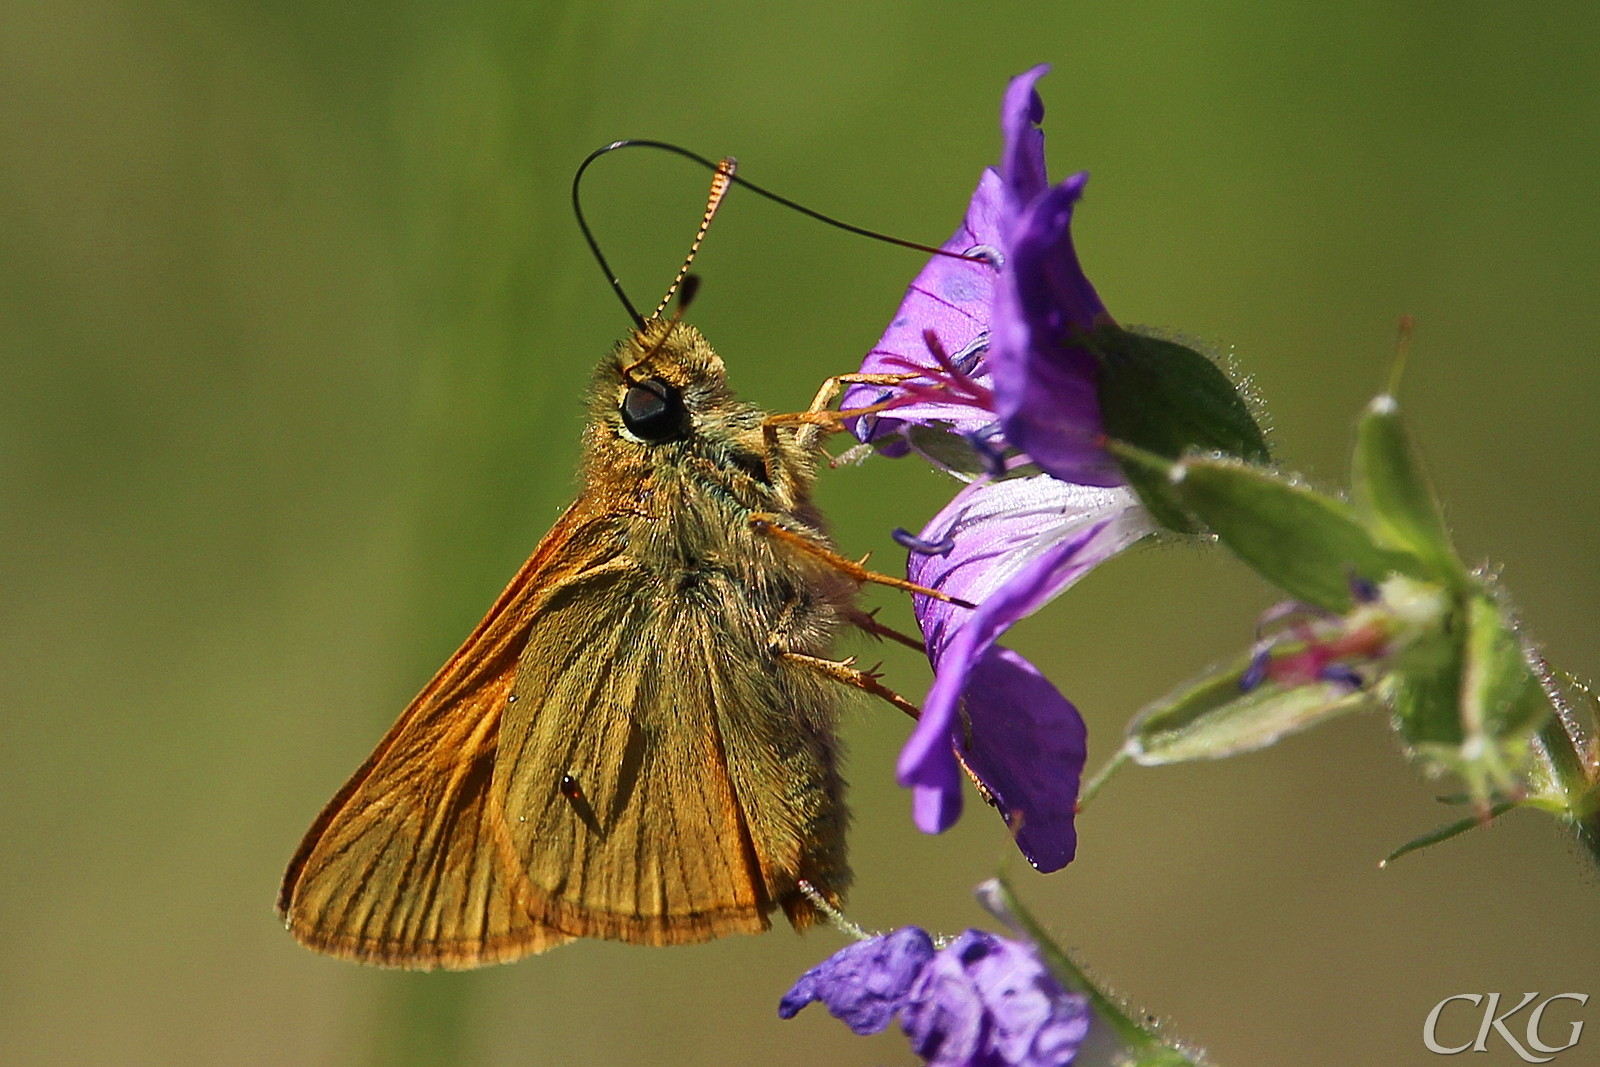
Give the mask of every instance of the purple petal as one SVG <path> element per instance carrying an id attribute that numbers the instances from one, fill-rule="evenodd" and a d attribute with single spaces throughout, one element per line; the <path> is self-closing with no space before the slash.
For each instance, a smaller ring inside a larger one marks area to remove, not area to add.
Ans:
<path id="1" fill-rule="evenodd" d="M 1041 475 L 965 486 L 917 535 L 924 543 L 952 543 L 952 550 L 942 555 L 910 554 L 907 571 L 909 580 L 983 606 L 1012 578 L 1035 567 L 1038 559 L 1067 543 L 1080 544 L 1081 553 L 1058 576 L 1059 584 L 1041 587 L 1039 598 L 1016 604 L 1018 614 L 1002 621 L 1001 629 L 1047 603 L 1090 569 L 1155 529 L 1130 489 L 1076 485 Z M 977 613 L 931 597 L 914 597 L 916 615 L 936 669 L 957 628 L 971 624 Z"/>
<path id="2" fill-rule="evenodd" d="M 1052 189 L 1027 211 L 1007 247 L 1007 266 L 996 288 L 988 358 L 994 376 L 996 407 L 1009 442 L 1027 453 L 1047 472 L 1063 480 L 1106 487 L 1123 483 L 1119 468 L 1100 444 L 1103 432 L 1097 393 L 1098 369 L 1095 356 L 1081 345 L 1081 335 L 1107 320 L 1104 306 L 1083 272 L 1072 244 L 1070 229 L 1073 206 L 1080 197 L 1088 175 L 1078 174 Z"/>
<path id="3" fill-rule="evenodd" d="M 1085 996 L 1065 992 L 1044 967 L 1032 945 L 970 929 L 936 952 L 927 934 L 912 926 L 846 947 L 805 974 L 782 1000 L 778 1014 L 788 1019 L 812 1001 L 821 1001 L 859 1035 L 881 1032 L 897 1013 L 914 1051 L 931 1067 L 1062 1067 L 1071 1062 L 1089 1029 L 1090 1014 Z"/>
<path id="4" fill-rule="evenodd" d="M 913 817 L 919 831 L 938 834 L 953 825 L 962 810 L 959 760 L 983 783 L 1030 864 L 1045 874 L 1066 866 L 1076 852 L 1075 816 L 1077 795 L 1086 757 L 1086 727 L 1078 710 L 1035 668 L 1016 652 L 991 644 L 975 658 L 965 658 L 959 637 L 950 659 L 960 658 L 963 670 L 940 673 L 930 691 L 921 720 L 901 752 L 898 768 L 901 784 L 913 786 Z M 946 725 L 924 730 L 932 708 Z M 957 727 L 956 708 L 965 709 L 965 721 Z"/>
<path id="5" fill-rule="evenodd" d="M 967 651 L 975 632 L 970 628 L 961 632 L 950 646 L 950 666 L 942 672 L 936 669 L 935 680 L 924 702 L 921 716 L 901 752 L 896 767 L 897 779 L 902 786 L 921 787 L 922 794 L 916 797 L 917 826 L 925 832 L 938 833 L 952 825 L 961 810 L 960 777 L 953 747 L 959 701 L 978 656 Z M 936 820 L 930 817 L 936 810 L 942 817 Z M 931 793 L 939 792 L 938 807 Z"/>
<path id="6" fill-rule="evenodd" d="M 901 1015 L 901 1027 L 909 1038 L 913 1052 L 925 1058 L 929 1067 L 962 1067 L 977 1063 L 984 1034 L 984 1005 L 977 989 L 963 964 L 962 953 L 990 935 L 970 930 L 939 952 L 924 969 L 909 993 Z"/>
<path id="7" fill-rule="evenodd" d="M 971 743 L 960 748 L 962 759 L 988 790 L 1029 863 L 1044 874 L 1060 869 L 1073 860 L 1077 842 L 1074 822 L 1080 781 L 1086 759 L 1086 725 L 1076 708 L 1032 664 L 1012 650 L 994 645 L 970 672 L 965 704 Z"/>
<path id="8" fill-rule="evenodd" d="M 1070 1062 L 1089 1030 L 1090 1014 L 1086 997 L 1064 991 L 1042 963 L 1031 945 L 991 936 L 985 953 L 968 952 L 967 972 L 982 1001 L 989 1028 L 984 1045 L 994 1056 L 993 1062 L 1020 1067 L 1053 1067 Z"/>
<path id="9" fill-rule="evenodd" d="M 1075 847 L 1071 807 L 1082 766 L 1082 721 L 1075 708 L 1021 658 L 1009 653 L 991 655 L 995 640 L 1010 625 L 1044 605 L 1093 567 L 1149 533 L 1154 527 L 1130 490 L 1083 487 L 1040 476 L 968 486 L 918 535 L 925 541 L 951 540 L 955 546 L 947 556 L 912 555 L 908 570 L 911 580 L 980 604 L 971 610 L 926 597 L 915 597 L 916 611 L 936 674 L 917 725 L 900 754 L 896 773 L 901 784 L 918 787 L 914 811 L 919 828 L 932 833 L 948 827 L 960 809 L 959 769 L 951 741 L 961 738 L 957 714 L 964 695 L 974 746 L 962 749 L 968 764 L 995 796 L 1009 822 L 1022 817 L 1019 844 L 1033 864 L 1049 871 L 1069 861 Z"/>
<path id="10" fill-rule="evenodd" d="M 1004 95 L 1001 113 L 1001 126 L 1004 140 L 999 170 L 1005 186 L 1008 216 L 1015 217 L 1046 191 L 1048 183 L 1044 153 L 1044 136 L 1039 127 L 1044 115 L 1044 107 L 1035 87 L 1036 82 L 1051 70 L 1050 64 L 1040 64 L 1011 80 Z M 1011 218 L 1001 222 L 1006 236 Z"/>
<path id="11" fill-rule="evenodd" d="M 925 331 L 934 330 L 947 354 L 959 363 L 974 363 L 980 383 L 989 384 L 977 357 L 986 343 L 997 272 L 993 263 L 934 255 L 914 279 L 892 321 L 861 366 L 861 373 L 906 373 L 906 364 L 930 368 L 937 365 L 926 344 Z M 988 250 L 998 257 L 997 217 L 1002 199 L 1000 176 L 992 169 L 985 170 L 969 203 L 964 222 L 941 248 L 960 254 Z M 884 415 L 858 420 L 852 429 L 862 441 L 883 436 L 904 422 L 947 421 L 967 430 L 992 424 L 994 415 L 963 404 L 922 401 Z M 854 385 L 842 396 L 841 410 L 872 406 L 891 396 L 895 390 L 879 386 Z"/>
<path id="12" fill-rule="evenodd" d="M 921 758 L 903 774 L 899 781 L 912 789 L 914 825 L 924 833 L 934 834 L 941 833 L 953 826 L 961 814 L 963 803 L 961 788 L 961 776 L 956 759 L 952 752 L 949 758 Z"/>
<path id="13" fill-rule="evenodd" d="M 913 1051 L 927 1059 L 929 1067 L 1061 1067 L 1071 1063 L 1092 1022 L 1086 996 L 1065 992 L 1041 962 L 1031 945 L 970 929 L 943 948 L 923 970 L 901 1013 L 901 1026 L 910 1039 Z"/>
<path id="14" fill-rule="evenodd" d="M 935 952 L 929 935 L 916 927 L 906 927 L 894 932 L 851 944 L 806 972 L 780 1001 L 779 1016 L 788 1020 L 813 1001 L 820 1001 L 857 1034 L 877 1033 L 886 1028 Z"/>

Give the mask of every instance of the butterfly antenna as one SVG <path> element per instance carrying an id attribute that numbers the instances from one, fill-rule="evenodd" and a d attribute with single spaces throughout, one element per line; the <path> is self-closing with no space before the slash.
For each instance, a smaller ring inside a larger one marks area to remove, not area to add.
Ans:
<path id="1" fill-rule="evenodd" d="M 733 157 L 726 157 L 717 164 L 701 223 L 683 264 L 671 285 L 651 316 L 651 320 L 658 319 L 686 278 L 696 255 L 723 200 L 734 181 L 737 162 Z M 692 297 L 692 290 L 685 293 L 679 307 L 680 314 Z"/>
<path id="2" fill-rule="evenodd" d="M 580 192 L 582 177 L 590 165 L 601 156 L 622 148 L 645 147 L 669 152 L 697 163 L 718 174 L 713 182 L 713 205 L 708 208 L 708 220 L 720 198 L 715 192 L 719 181 L 725 186 L 737 184 L 760 196 L 828 225 L 859 236 L 929 254 L 973 261 L 989 261 L 985 255 L 958 253 L 896 237 L 844 222 L 775 193 L 733 173 L 732 159 L 718 163 L 673 143 L 639 139 L 614 141 L 593 151 L 582 161 L 574 175 L 572 190 L 573 207 L 579 227 L 607 281 L 636 326 L 642 328 L 646 321 L 631 302 L 605 257 L 583 213 Z"/>
<path id="3" fill-rule="evenodd" d="M 645 321 L 628 297 L 615 273 L 610 266 L 588 223 L 581 204 L 581 181 L 589 166 L 602 156 L 628 143 L 619 141 L 602 147 L 590 153 L 580 164 L 574 174 L 571 193 L 573 208 L 578 225 L 597 263 L 600 267 L 614 293 L 618 298 L 636 327 L 643 328 Z"/>

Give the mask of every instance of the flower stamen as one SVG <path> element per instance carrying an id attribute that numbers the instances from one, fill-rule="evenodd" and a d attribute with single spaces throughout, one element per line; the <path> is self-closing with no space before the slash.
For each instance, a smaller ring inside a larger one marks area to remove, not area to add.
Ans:
<path id="1" fill-rule="evenodd" d="M 936 542 L 925 541 L 900 526 L 892 530 L 891 537 L 899 544 L 912 552 L 924 555 L 946 556 L 956 547 L 953 538 L 947 536 Z"/>

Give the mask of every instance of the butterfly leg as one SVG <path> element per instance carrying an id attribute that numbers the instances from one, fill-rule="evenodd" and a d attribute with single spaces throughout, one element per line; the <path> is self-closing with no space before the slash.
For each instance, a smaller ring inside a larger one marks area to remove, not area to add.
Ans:
<path id="1" fill-rule="evenodd" d="M 770 424 L 780 425 L 798 422 L 815 425 L 824 425 L 857 415 L 872 413 L 882 408 L 878 405 L 861 409 L 852 409 L 847 412 L 832 412 L 828 409 L 846 386 L 858 384 L 883 385 L 897 385 L 922 375 L 913 373 L 875 374 L 849 373 L 831 376 L 824 380 L 808 409 L 800 413 L 769 416 L 766 421 Z M 828 416 L 823 420 L 808 419 L 801 416 Z"/>
<path id="2" fill-rule="evenodd" d="M 922 375 L 913 373 L 877 374 L 850 373 L 832 376 L 824 380 L 808 410 L 814 412 L 826 410 L 847 385 L 860 384 L 887 385 L 896 385 Z"/>
<path id="3" fill-rule="evenodd" d="M 905 698 L 882 684 L 876 670 L 864 671 L 854 666 L 854 659 L 834 660 L 786 650 L 780 647 L 774 650 L 781 659 L 802 665 L 836 681 L 879 697 L 914 719 L 920 718 L 920 709 Z"/>
<path id="4" fill-rule="evenodd" d="M 921 709 L 881 683 L 875 670 L 863 671 L 855 667 L 853 660 L 836 661 L 775 648 L 780 658 L 805 666 L 829 678 L 883 699 L 915 720 L 920 719 Z M 956 754 L 958 762 L 986 803 L 995 804 L 993 793 L 970 766 L 958 748 Z M 968 734 L 965 744 L 970 747 L 970 724 L 966 724 L 963 716 L 964 732 Z"/>
<path id="5" fill-rule="evenodd" d="M 804 452 L 810 452 L 824 435 L 842 431 L 847 418 L 883 411 L 888 405 L 883 404 L 842 412 L 829 410 L 830 406 L 846 386 L 856 384 L 894 385 L 919 376 L 914 374 L 866 374 L 855 373 L 836 375 L 825 379 L 807 410 L 800 412 L 769 415 L 762 421 L 765 450 L 769 458 L 769 478 L 772 474 L 770 458 L 778 452 L 777 436 L 779 428 L 799 426 L 794 443 Z"/>
<path id="6" fill-rule="evenodd" d="M 893 576 L 871 571 L 861 563 L 850 559 L 783 525 L 779 517 L 770 513 L 754 512 L 747 520 L 751 530 L 760 536 L 768 537 L 812 556 L 857 581 L 886 585 L 910 593 L 927 596 L 968 609 L 976 608 L 975 604 L 940 591 Z"/>
<path id="7" fill-rule="evenodd" d="M 878 621 L 876 617 L 878 608 L 867 611 L 851 608 L 847 612 L 847 621 L 874 638 L 885 638 L 895 641 L 919 652 L 926 652 L 925 645 L 921 639 L 911 636 Z"/>

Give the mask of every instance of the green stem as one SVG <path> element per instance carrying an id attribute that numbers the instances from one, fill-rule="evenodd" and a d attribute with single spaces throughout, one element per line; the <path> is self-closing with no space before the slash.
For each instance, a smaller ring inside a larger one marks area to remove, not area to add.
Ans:
<path id="1" fill-rule="evenodd" d="M 1080 788 L 1077 804 L 1077 812 L 1082 812 L 1115 771 L 1128 762 L 1130 757 L 1125 747 L 1115 755 Z"/>
<path id="2" fill-rule="evenodd" d="M 1035 945 L 1047 967 L 1064 989 L 1087 996 L 1095 1014 L 1108 1024 L 1122 1043 L 1129 1049 L 1143 1052 L 1161 1047 L 1162 1043 L 1125 1012 L 1119 1004 L 1084 972 L 1069 955 L 1055 944 L 1047 933 L 1018 901 L 1008 882 L 1003 878 L 996 878 L 995 883 L 1001 913 L 996 915 Z"/>
<path id="3" fill-rule="evenodd" d="M 366 1062 L 372 1067 L 460 1067 L 477 1059 L 478 1052 L 472 1040 L 471 1017 L 482 982 L 479 974 L 397 974 L 387 986 L 375 1024 Z"/>

